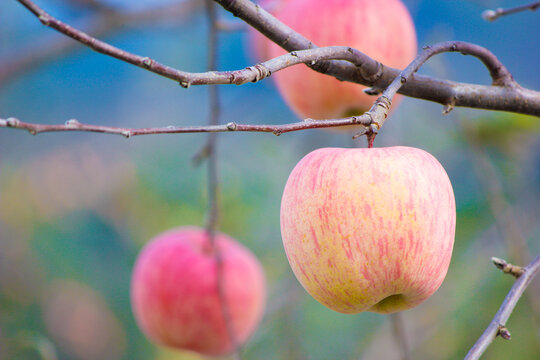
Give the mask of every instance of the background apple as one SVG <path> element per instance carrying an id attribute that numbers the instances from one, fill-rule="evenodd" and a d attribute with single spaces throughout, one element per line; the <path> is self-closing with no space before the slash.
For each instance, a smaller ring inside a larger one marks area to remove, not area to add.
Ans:
<path id="1" fill-rule="evenodd" d="M 142 250 L 136 262 L 132 277 L 131 294 L 133 311 L 138 324 L 145 335 L 155 342 L 167 346 L 195 351 L 207 355 L 221 355 L 231 352 L 233 348 L 228 335 L 218 291 L 215 252 L 204 229 L 193 227 L 180 227 L 158 235 Z M 218 233 L 216 237 L 216 243 L 223 261 L 223 287 L 235 338 L 240 343 L 244 343 L 253 332 L 258 324 L 264 309 L 266 287 L 262 268 L 256 257 L 243 246 L 228 236 Z"/>
<path id="2" fill-rule="evenodd" d="M 386 148 L 358 149 L 325 148 L 314 151 L 304 157 L 293 170 L 284 189 L 281 207 L 281 227 L 283 242 L 289 262 L 298 280 L 315 299 L 333 310 L 344 313 L 367 311 L 389 313 L 414 307 L 432 295 L 440 286 L 447 272 L 453 248 L 456 215 L 455 202 L 452 187 L 446 172 L 435 158 L 423 150 L 407 147 L 390 147 Z"/>
<path id="3" fill-rule="evenodd" d="M 400 0 L 267 0 L 260 3 L 264 9 L 267 4 L 271 13 L 283 22 L 312 41 L 319 46 L 340 45 L 354 47 L 388 66 L 403 69 L 414 59 L 417 51 L 416 35 L 413 22 L 407 9 Z M 301 64 L 272 74 L 280 93 L 292 110 L 301 118 L 329 119 L 361 114 L 369 109 L 376 98 L 363 93 L 364 86 L 340 81 L 332 77 L 316 72 Z M 255 29 L 250 29 L 250 50 L 259 62 L 284 54 L 284 50 L 261 35 Z M 399 100 L 399 96 L 394 98 L 394 109 Z"/>

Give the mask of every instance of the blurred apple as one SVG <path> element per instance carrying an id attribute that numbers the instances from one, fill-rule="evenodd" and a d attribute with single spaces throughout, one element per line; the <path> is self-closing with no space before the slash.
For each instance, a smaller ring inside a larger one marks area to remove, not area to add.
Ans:
<path id="1" fill-rule="evenodd" d="M 194 351 L 206 355 L 224 355 L 234 350 L 228 331 L 224 315 L 224 306 L 219 296 L 216 252 L 205 229 L 193 227 L 181 227 L 160 234 L 144 247 L 137 259 L 132 277 L 131 290 L 132 308 L 138 324 L 147 337 L 156 343 L 174 348 Z M 234 339 L 242 345 L 254 331 L 260 320 L 263 312 L 266 293 L 265 281 L 262 268 L 256 257 L 246 248 L 226 235 L 217 232 L 215 240 L 222 262 L 222 288 L 229 316 L 230 326 Z"/>
<path id="2" fill-rule="evenodd" d="M 404 310 L 420 304 L 437 290 L 445 277 L 450 262 L 454 240 L 456 213 L 452 186 L 444 169 L 434 157 L 423 150 L 407 147 L 359 149 L 325 148 L 311 152 L 298 163 L 290 175 L 284 190 L 281 207 L 281 229 L 283 241 L 289 262 L 298 280 L 315 299 L 333 310 L 344 313 L 355 313 L 365 311 L 388 313 Z"/>
<path id="3" fill-rule="evenodd" d="M 268 5 L 272 14 L 284 23 L 319 46 L 343 45 L 355 48 L 388 66 L 403 69 L 414 59 L 417 51 L 416 35 L 412 18 L 401 0 L 266 0 L 260 4 L 264 9 Z M 364 93 L 365 86 L 337 80 L 332 77 L 318 73 L 303 65 L 297 65 L 273 74 L 279 91 L 292 110 L 301 118 L 328 119 L 361 114 L 369 109 L 375 98 Z M 251 28 L 250 43 L 250 50 L 258 61 L 263 61 L 284 54 L 284 50 Z M 394 109 L 399 100 L 399 96 L 394 98 Z"/>

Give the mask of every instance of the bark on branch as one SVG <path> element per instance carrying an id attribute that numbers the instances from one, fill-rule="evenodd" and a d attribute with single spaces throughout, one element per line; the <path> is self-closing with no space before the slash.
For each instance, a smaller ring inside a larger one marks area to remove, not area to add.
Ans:
<path id="1" fill-rule="evenodd" d="M 374 93 L 382 91 L 399 75 L 400 71 L 383 65 L 354 49 L 343 47 L 316 48 L 312 43 L 280 22 L 257 5 L 247 0 L 215 0 L 222 6 L 266 35 L 289 51 L 313 48 L 304 52 L 294 52 L 242 70 L 221 72 L 189 73 L 161 64 L 151 58 L 130 53 L 94 38 L 54 18 L 30 0 L 17 0 L 38 17 L 42 23 L 76 40 L 97 51 L 177 81 L 183 86 L 210 84 L 243 84 L 250 81 L 258 81 L 268 76 L 273 72 L 298 63 L 306 63 L 314 69 L 342 80 L 360 83 L 371 87 Z M 507 111 L 531 115 L 540 116 L 540 92 L 523 88 L 512 80 L 511 76 L 494 55 L 487 50 L 476 45 L 459 42 L 455 42 L 455 51 L 478 57 L 490 71 L 493 81 L 492 86 L 487 86 L 439 80 L 419 75 L 412 76 L 399 90 L 401 94 L 436 102 L 448 106 L 460 106 L 485 109 Z"/>

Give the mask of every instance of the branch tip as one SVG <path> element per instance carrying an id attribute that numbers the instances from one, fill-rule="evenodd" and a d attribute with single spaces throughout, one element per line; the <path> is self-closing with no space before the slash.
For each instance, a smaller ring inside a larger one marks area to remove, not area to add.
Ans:
<path id="1" fill-rule="evenodd" d="M 496 19 L 497 17 L 497 13 L 495 10 L 489 9 L 484 11 L 483 11 L 481 15 L 484 20 L 488 21 L 492 21 Z"/>
<path id="2" fill-rule="evenodd" d="M 443 115 L 448 115 L 454 108 L 454 104 L 449 103 L 449 104 L 444 105 L 442 112 Z"/>
<path id="3" fill-rule="evenodd" d="M 481 16 L 484 20 L 489 21 L 493 21 L 503 16 L 509 15 L 528 10 L 535 11 L 540 7 L 540 1 L 537 1 L 524 5 L 517 6 L 512 8 L 502 9 L 504 8 L 498 8 L 494 10 L 489 9 L 482 12 Z"/>
<path id="4" fill-rule="evenodd" d="M 373 87 L 368 87 L 370 88 L 366 88 L 362 91 L 368 95 L 377 95 L 381 93 L 381 90 Z"/>
<path id="5" fill-rule="evenodd" d="M 65 122 L 65 126 L 71 128 L 75 128 L 81 125 L 81 124 L 78 120 L 74 119 L 70 119 Z"/>
<path id="6" fill-rule="evenodd" d="M 492 257 L 492 261 L 495 266 L 499 269 L 503 271 L 504 273 L 509 274 L 517 278 L 519 278 L 525 271 L 523 267 L 511 264 L 502 259 L 494 257 Z"/>
<path id="7" fill-rule="evenodd" d="M 510 340 L 511 338 L 511 334 L 507 327 L 503 325 L 499 325 L 498 331 L 497 332 L 497 336 L 501 336 L 502 338 L 506 340 Z"/>

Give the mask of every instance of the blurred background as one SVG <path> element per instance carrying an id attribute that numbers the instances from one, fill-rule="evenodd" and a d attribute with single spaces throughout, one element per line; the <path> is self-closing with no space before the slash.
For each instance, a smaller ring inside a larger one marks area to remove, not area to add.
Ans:
<path id="1" fill-rule="evenodd" d="M 192 158 L 206 142 L 205 134 L 156 135 L 131 138 L 87 133 L 55 133 L 33 136 L 18 130 L 0 129 L 0 359 L 134 359 L 198 359 L 196 355 L 158 348 L 145 339 L 134 322 L 129 301 L 130 274 L 137 253 L 146 242 L 161 231 L 181 225 L 204 225 L 207 210 L 206 167 L 193 165 Z M 458 216 L 454 254 L 447 278 L 437 293 L 422 305 L 403 313 L 405 334 L 413 359 L 461 359 L 487 326 L 514 281 L 491 266 L 492 255 L 523 265 L 540 251 L 540 124 L 538 118 L 460 108 L 443 117 L 441 105 L 406 98 L 377 137 L 377 146 L 407 145 L 425 149 L 439 159 L 449 174 L 456 196 Z M 327 309 L 308 296 L 290 271 L 281 243 L 279 224 L 280 195 L 288 175 L 300 158 L 313 149 L 329 146 L 365 146 L 365 139 L 355 140 L 343 133 L 311 130 L 277 136 L 266 134 L 229 133 L 219 136 L 219 161 L 222 209 L 219 229 L 242 242 L 258 256 L 265 268 L 269 289 L 267 310 L 261 325 L 243 351 L 245 359 L 399 359 L 388 316 L 376 314 L 343 315 Z M 208 87 L 182 88 L 174 82 L 92 51 L 47 28 L 15 0 L 0 1 L 0 117 L 13 116 L 28 122 L 52 124 L 75 118 L 84 123 L 132 127 L 205 124 L 208 117 Z M 121 48 L 187 71 L 206 71 L 207 21 L 202 0 L 41 0 L 37 3 L 52 15 Z M 419 46 L 450 40 L 468 41 L 487 47 L 499 57 L 521 85 L 540 91 L 540 12 L 525 12 L 487 23 L 479 16 L 485 8 L 516 6 L 516 1 L 405 1 L 416 24 Z M 296 118 L 280 98 L 271 80 L 240 86 L 220 86 L 223 121 L 256 124 L 295 122 Z M 513 341 L 495 340 L 484 357 L 491 359 L 540 359 L 540 277 L 521 300 L 508 323 Z M 419 71 L 424 74 L 460 81 L 489 84 L 489 74 L 474 58 L 453 54 L 434 57 Z M 220 32 L 219 70 L 240 69 L 254 63 L 244 31 Z M 219 7 L 220 19 L 238 21 Z M 113 15 L 102 4 L 115 7 Z"/>

